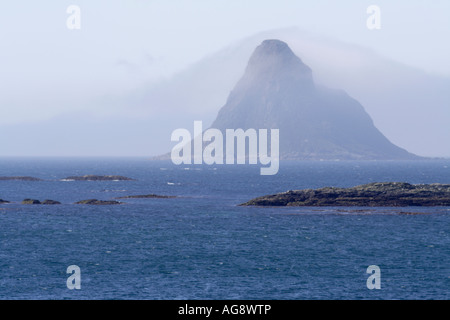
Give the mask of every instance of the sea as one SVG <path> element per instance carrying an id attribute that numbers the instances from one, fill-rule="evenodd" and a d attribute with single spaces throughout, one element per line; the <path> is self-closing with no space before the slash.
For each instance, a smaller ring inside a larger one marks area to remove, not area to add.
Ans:
<path id="1" fill-rule="evenodd" d="M 281 162 L 278 175 L 262 176 L 258 165 L 175 165 L 168 161 L 152 161 L 146 158 L 0 158 L 0 176 L 34 176 L 43 181 L 0 181 L 0 198 L 13 203 L 0 204 L 0 299 L 41 300 L 53 299 L 128 300 L 358 300 L 446 300 L 450 298 L 450 207 L 367 208 L 361 207 L 247 207 L 239 205 L 255 197 L 291 190 L 330 186 L 349 187 L 372 182 L 450 183 L 450 160 L 408 161 L 313 161 Z M 143 194 L 170 195 L 176 198 L 154 199 L 125 199 L 121 205 L 98 206 L 73 204 L 78 201 L 88 199 L 109 200 L 124 196 Z M 127 176 L 135 181 L 65 181 L 65 177 L 86 174 Z M 24 198 L 58 200 L 62 205 L 21 205 Z M 70 266 L 79 267 L 75 274 Z M 370 266 L 378 267 L 375 275 Z"/>

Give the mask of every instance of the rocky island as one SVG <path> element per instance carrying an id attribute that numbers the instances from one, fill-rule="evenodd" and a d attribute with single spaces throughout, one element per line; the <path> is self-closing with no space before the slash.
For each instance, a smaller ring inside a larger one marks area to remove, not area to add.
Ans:
<path id="1" fill-rule="evenodd" d="M 366 207 L 397 207 L 420 206 L 450 206 L 450 184 L 419 184 L 415 185 L 402 182 L 378 182 L 347 188 L 328 187 L 317 189 L 293 190 L 281 193 L 259 197 L 240 205 L 243 206 L 310 206 L 314 207 L 325 206 L 342 206 L 353 207 L 357 206 Z"/>
<path id="2" fill-rule="evenodd" d="M 103 200 L 91 199 L 87 199 L 89 200 L 84 200 L 76 202 L 75 204 L 94 205 L 118 205 L 123 203 L 121 202 L 120 202 L 112 200 Z"/>
<path id="3" fill-rule="evenodd" d="M 135 195 L 125 196 L 114 198 L 117 199 L 162 199 L 177 198 L 174 196 L 161 195 L 153 194 L 150 194 L 146 195 Z"/>
<path id="4" fill-rule="evenodd" d="M 41 202 L 41 204 L 46 205 L 60 205 L 61 203 L 61 202 L 53 200 L 45 200 Z"/>
<path id="5" fill-rule="evenodd" d="M 313 70 L 298 57 L 285 42 L 275 39 L 267 39 L 256 48 L 250 58 L 243 75 L 231 92 L 225 104 L 220 110 L 211 127 L 226 133 L 227 129 L 236 129 L 263 128 L 280 130 L 280 158 L 287 160 L 338 160 L 412 160 L 421 158 L 393 144 L 375 126 L 373 121 L 362 105 L 343 90 L 332 89 L 316 84 L 313 75 Z"/>
<path id="6" fill-rule="evenodd" d="M 11 202 L 1 199 L 0 200 L 0 204 L 4 204 L 9 203 Z"/>
<path id="7" fill-rule="evenodd" d="M 33 177 L 27 176 L 0 176 L 0 181 L 42 181 L 41 179 Z"/>
<path id="8" fill-rule="evenodd" d="M 116 175 L 103 175 L 105 176 L 99 175 L 84 175 L 82 176 L 71 176 L 64 179 L 62 180 L 69 181 L 132 181 L 135 180 L 127 177 Z"/>
<path id="9" fill-rule="evenodd" d="M 228 129 L 276 129 L 280 130 L 279 143 L 279 155 L 281 160 L 418 160 L 422 158 L 394 145 L 375 125 L 372 119 L 361 104 L 343 90 L 327 88 L 315 82 L 312 69 L 297 56 L 285 42 L 275 39 L 266 39 L 254 51 L 249 60 L 241 78 L 234 87 L 210 128 L 219 130 L 225 138 Z M 157 160 L 171 160 L 171 152 L 152 159 Z M 191 140 L 191 151 L 194 150 L 194 140 Z M 202 143 L 203 152 L 209 144 Z"/>
<path id="10" fill-rule="evenodd" d="M 25 199 L 20 203 L 22 204 L 31 205 L 40 204 L 42 203 L 38 200 L 34 199 Z"/>
<path id="11" fill-rule="evenodd" d="M 61 204 L 60 202 L 53 200 L 45 200 L 41 202 L 41 201 L 34 199 L 24 199 L 21 203 L 21 204 L 32 205 L 57 205 Z"/>

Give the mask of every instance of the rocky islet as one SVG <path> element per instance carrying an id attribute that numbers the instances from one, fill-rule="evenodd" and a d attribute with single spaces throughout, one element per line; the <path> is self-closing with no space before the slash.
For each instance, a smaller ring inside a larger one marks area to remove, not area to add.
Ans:
<path id="1" fill-rule="evenodd" d="M 258 197 L 240 205 L 243 206 L 285 206 L 322 207 L 330 206 L 353 207 L 357 206 L 362 207 L 383 207 L 450 206 L 450 185 L 446 184 L 419 184 L 415 185 L 402 182 L 378 182 L 347 188 L 328 187 L 317 189 L 291 190 L 286 192 Z"/>

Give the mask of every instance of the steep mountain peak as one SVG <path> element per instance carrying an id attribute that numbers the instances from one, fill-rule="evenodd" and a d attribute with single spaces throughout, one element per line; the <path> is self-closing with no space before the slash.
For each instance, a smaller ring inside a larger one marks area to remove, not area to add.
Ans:
<path id="1" fill-rule="evenodd" d="M 278 57 L 285 57 L 283 58 L 295 56 L 291 49 L 289 47 L 285 42 L 279 40 L 273 39 L 268 39 L 270 40 L 265 40 L 256 48 L 252 57 L 266 55 L 266 56 L 270 56 L 270 55 Z"/>
<path id="2" fill-rule="evenodd" d="M 294 54 L 287 44 L 279 40 L 265 40 L 255 50 L 250 58 L 244 75 L 231 92 L 226 102 L 211 127 L 221 130 L 240 128 L 247 129 L 280 129 L 280 156 L 285 159 L 413 159 L 417 157 L 394 145 L 375 127 L 371 118 L 360 104 L 341 90 L 332 90 L 314 85 L 311 69 Z"/>
<path id="3" fill-rule="evenodd" d="M 255 50 L 249 60 L 246 73 L 257 75 L 266 75 L 273 76 L 274 73 L 286 75 L 287 71 L 290 74 L 296 73 L 298 75 L 306 75 L 307 77 L 311 77 L 311 69 L 303 63 L 301 59 L 295 55 L 288 45 L 284 42 L 279 40 L 272 39 L 270 40 L 264 40 Z"/>

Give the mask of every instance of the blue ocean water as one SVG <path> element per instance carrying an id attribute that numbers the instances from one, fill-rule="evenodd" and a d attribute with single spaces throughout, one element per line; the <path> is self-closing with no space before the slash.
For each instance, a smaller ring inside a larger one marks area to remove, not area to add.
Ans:
<path id="1" fill-rule="evenodd" d="M 0 205 L 0 299 L 450 299 L 450 208 L 265 208 L 241 207 L 237 205 L 254 197 L 288 190 L 329 186 L 347 187 L 377 181 L 404 181 L 412 183 L 450 183 L 450 161 L 287 162 L 282 162 L 279 173 L 274 176 L 259 176 L 259 166 L 176 166 L 168 162 L 149 161 L 141 158 L 1 158 L 0 163 L 0 176 L 32 176 L 44 179 L 38 182 L 0 181 L 0 198 L 14 203 Z M 76 201 L 93 198 L 107 200 L 115 197 L 151 193 L 178 196 L 173 199 L 127 199 L 125 204 L 117 206 L 97 206 L 75 205 Z M 137 179 L 132 181 L 59 181 L 67 176 L 84 174 L 121 175 Z M 81 290 L 68 290 L 66 268 L 75 264 L 81 268 Z M 381 271 L 381 289 L 369 290 L 366 285 L 369 265 L 378 265 Z M 51 206 L 20 205 L 24 198 L 59 200 L 63 205 Z M 429 213 L 417 215 L 405 215 L 400 212 Z"/>

